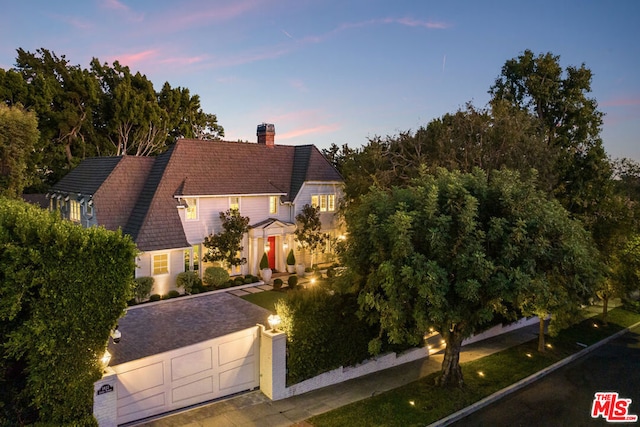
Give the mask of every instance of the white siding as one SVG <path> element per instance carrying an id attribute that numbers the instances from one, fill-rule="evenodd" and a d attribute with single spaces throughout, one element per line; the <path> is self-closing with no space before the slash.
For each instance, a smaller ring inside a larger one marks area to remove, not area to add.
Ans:
<path id="1" fill-rule="evenodd" d="M 179 249 L 175 250 L 153 251 L 141 253 L 137 260 L 137 267 L 135 273 L 135 277 L 143 277 L 148 276 L 154 278 L 154 285 L 151 294 L 165 295 L 172 290 L 180 290 L 175 287 L 176 279 L 178 274 L 184 271 L 184 249 Z M 169 254 L 169 273 L 154 276 L 152 271 L 153 267 L 152 262 L 153 256 L 159 254 Z"/>

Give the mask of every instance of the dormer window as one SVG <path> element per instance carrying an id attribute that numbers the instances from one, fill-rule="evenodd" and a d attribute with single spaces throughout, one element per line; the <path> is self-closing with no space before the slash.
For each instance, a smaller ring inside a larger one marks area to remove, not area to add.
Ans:
<path id="1" fill-rule="evenodd" d="M 74 222 L 80 222 L 81 218 L 81 203 L 75 200 L 70 200 L 70 201 L 69 219 Z"/>
<path id="2" fill-rule="evenodd" d="M 186 220 L 197 220 L 198 218 L 197 199 L 195 198 L 187 198 L 184 200 L 186 204 L 186 211 L 185 216 Z"/>
<path id="3" fill-rule="evenodd" d="M 278 202 L 278 196 L 270 196 L 269 199 L 269 214 L 277 214 Z"/>

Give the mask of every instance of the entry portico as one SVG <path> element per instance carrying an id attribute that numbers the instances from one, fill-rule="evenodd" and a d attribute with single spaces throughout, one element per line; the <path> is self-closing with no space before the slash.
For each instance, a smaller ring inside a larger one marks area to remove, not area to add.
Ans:
<path id="1" fill-rule="evenodd" d="M 249 254 L 248 261 L 250 274 L 256 275 L 259 269 L 259 264 L 263 253 L 268 253 L 269 267 L 281 271 L 286 270 L 286 258 L 290 249 L 294 248 L 294 233 L 296 229 L 296 224 L 278 220 L 273 218 L 270 218 L 255 224 L 251 225 L 248 233 L 249 247 Z"/>

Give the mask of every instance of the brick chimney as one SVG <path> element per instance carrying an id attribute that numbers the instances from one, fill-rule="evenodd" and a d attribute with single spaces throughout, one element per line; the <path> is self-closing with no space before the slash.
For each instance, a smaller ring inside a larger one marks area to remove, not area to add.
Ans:
<path id="1" fill-rule="evenodd" d="M 261 123 L 257 127 L 257 143 L 273 147 L 274 146 L 275 128 L 274 124 Z"/>

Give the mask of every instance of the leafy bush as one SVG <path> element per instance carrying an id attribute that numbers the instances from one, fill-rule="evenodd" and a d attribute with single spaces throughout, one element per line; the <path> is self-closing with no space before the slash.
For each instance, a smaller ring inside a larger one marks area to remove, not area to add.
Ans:
<path id="1" fill-rule="evenodd" d="M 162 299 L 161 295 L 157 294 L 152 294 L 154 295 L 150 295 L 149 300 L 151 302 L 160 301 Z"/>
<path id="2" fill-rule="evenodd" d="M 298 277 L 295 275 L 293 275 L 288 278 L 288 286 L 292 289 L 296 289 L 296 288 L 298 284 Z"/>
<path id="3" fill-rule="evenodd" d="M 235 282 L 234 286 L 244 285 L 244 278 L 240 276 L 241 277 L 236 277 L 232 280 Z"/>
<path id="4" fill-rule="evenodd" d="M 280 327 L 287 335 L 287 384 L 291 385 L 341 366 L 351 366 L 369 358 L 368 342 L 377 335 L 377 326 L 372 327 L 357 317 L 358 306 L 356 294 L 331 293 L 321 287 L 307 290 L 290 292 L 288 298 L 280 300 L 276 305 L 276 310 L 282 321 Z"/>
<path id="5" fill-rule="evenodd" d="M 288 265 L 292 266 L 296 264 L 296 261 L 293 250 L 292 248 L 289 252 L 289 253 L 286 260 L 287 265 Z"/>
<path id="6" fill-rule="evenodd" d="M 274 281 L 273 288 L 277 290 L 281 288 L 283 284 L 283 283 L 282 279 L 278 278 L 277 277 Z"/>
<path id="7" fill-rule="evenodd" d="M 146 276 L 144 277 L 139 277 L 134 280 L 133 294 L 136 302 L 139 303 L 149 298 L 149 296 L 154 284 L 154 278 Z"/>
<path id="8" fill-rule="evenodd" d="M 254 283 L 254 282 L 253 278 L 249 277 L 245 277 L 244 280 L 244 284 L 249 284 Z"/>
<path id="9" fill-rule="evenodd" d="M 171 290 L 170 292 L 169 290 L 168 297 L 169 299 L 174 298 L 176 298 L 180 296 L 180 293 L 176 290 Z"/>
<path id="10" fill-rule="evenodd" d="M 259 265 L 261 270 L 269 268 L 269 264 L 267 254 L 265 253 L 264 252 Z"/>
<path id="11" fill-rule="evenodd" d="M 206 285 L 211 286 L 215 288 L 220 288 L 223 284 L 229 280 L 229 275 L 226 269 L 219 267 L 210 267 L 206 268 L 203 276 L 203 280 Z"/>
<path id="12" fill-rule="evenodd" d="M 194 288 L 197 289 L 200 287 L 202 282 L 197 273 L 193 271 L 184 271 L 186 272 L 179 273 L 176 280 L 176 286 L 185 290 L 185 293 L 190 294 L 193 292 Z"/>

